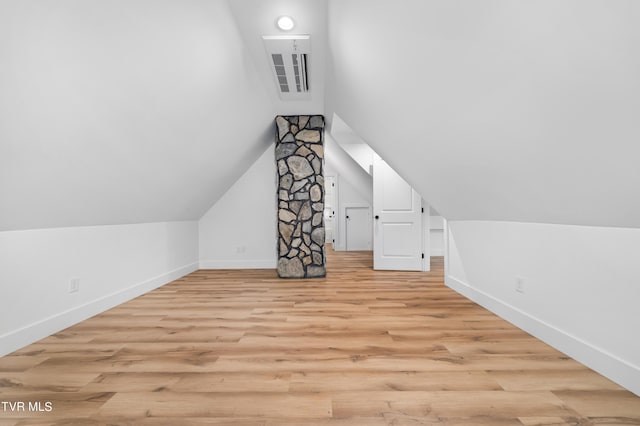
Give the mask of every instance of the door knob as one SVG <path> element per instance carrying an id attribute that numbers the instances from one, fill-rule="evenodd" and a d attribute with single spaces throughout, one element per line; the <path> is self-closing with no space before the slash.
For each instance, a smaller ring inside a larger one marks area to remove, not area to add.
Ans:
<path id="1" fill-rule="evenodd" d="M 379 219 L 379 215 L 375 215 L 375 219 L 378 220 Z"/>

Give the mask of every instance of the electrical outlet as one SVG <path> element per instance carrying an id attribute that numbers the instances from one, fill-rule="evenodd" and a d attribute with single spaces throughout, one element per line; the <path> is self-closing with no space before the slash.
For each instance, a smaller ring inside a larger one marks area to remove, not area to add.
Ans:
<path id="1" fill-rule="evenodd" d="M 525 280 L 523 277 L 517 276 L 515 280 L 515 290 L 520 293 L 525 293 Z"/>
<path id="2" fill-rule="evenodd" d="M 69 293 L 74 293 L 79 291 L 80 289 L 80 279 L 78 278 L 71 278 L 69 282 Z"/>
<path id="3" fill-rule="evenodd" d="M 238 254 L 242 254 L 246 252 L 246 247 L 244 246 L 237 246 L 236 249 L 236 253 Z"/>

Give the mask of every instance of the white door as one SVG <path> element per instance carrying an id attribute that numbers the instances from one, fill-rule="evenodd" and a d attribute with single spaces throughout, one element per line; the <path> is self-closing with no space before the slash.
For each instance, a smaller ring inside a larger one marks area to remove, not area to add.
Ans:
<path id="1" fill-rule="evenodd" d="M 370 208 L 367 206 L 353 206 L 349 207 L 345 207 L 345 221 L 346 251 L 363 250 L 371 250 L 371 226 L 370 217 L 371 219 Z"/>
<path id="2" fill-rule="evenodd" d="M 335 176 L 326 176 L 324 181 L 325 185 L 324 215 L 325 235 L 325 243 L 333 243 L 334 239 L 335 225 L 334 227 L 335 207 Z"/>
<path id="3" fill-rule="evenodd" d="M 381 270 L 403 270 L 422 271 L 422 232 L 421 199 L 417 192 L 377 155 L 375 155 L 373 171 L 374 203 L 374 269 Z"/>

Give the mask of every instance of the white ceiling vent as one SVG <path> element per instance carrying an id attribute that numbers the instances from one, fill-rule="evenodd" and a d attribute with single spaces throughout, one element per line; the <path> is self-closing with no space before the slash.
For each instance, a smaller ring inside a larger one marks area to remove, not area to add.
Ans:
<path id="1" fill-rule="evenodd" d="M 263 40 L 272 72 L 274 76 L 277 89 L 281 99 L 286 100 L 297 100 L 310 99 L 309 78 L 310 36 L 306 35 L 292 35 L 290 36 L 263 36 Z"/>

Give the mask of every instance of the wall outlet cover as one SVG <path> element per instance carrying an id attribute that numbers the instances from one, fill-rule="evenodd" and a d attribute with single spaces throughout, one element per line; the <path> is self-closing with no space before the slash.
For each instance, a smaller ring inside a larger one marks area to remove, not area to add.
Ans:
<path id="1" fill-rule="evenodd" d="M 79 291 L 80 287 L 80 279 L 78 278 L 71 278 L 69 282 L 69 293 L 74 293 Z"/>

